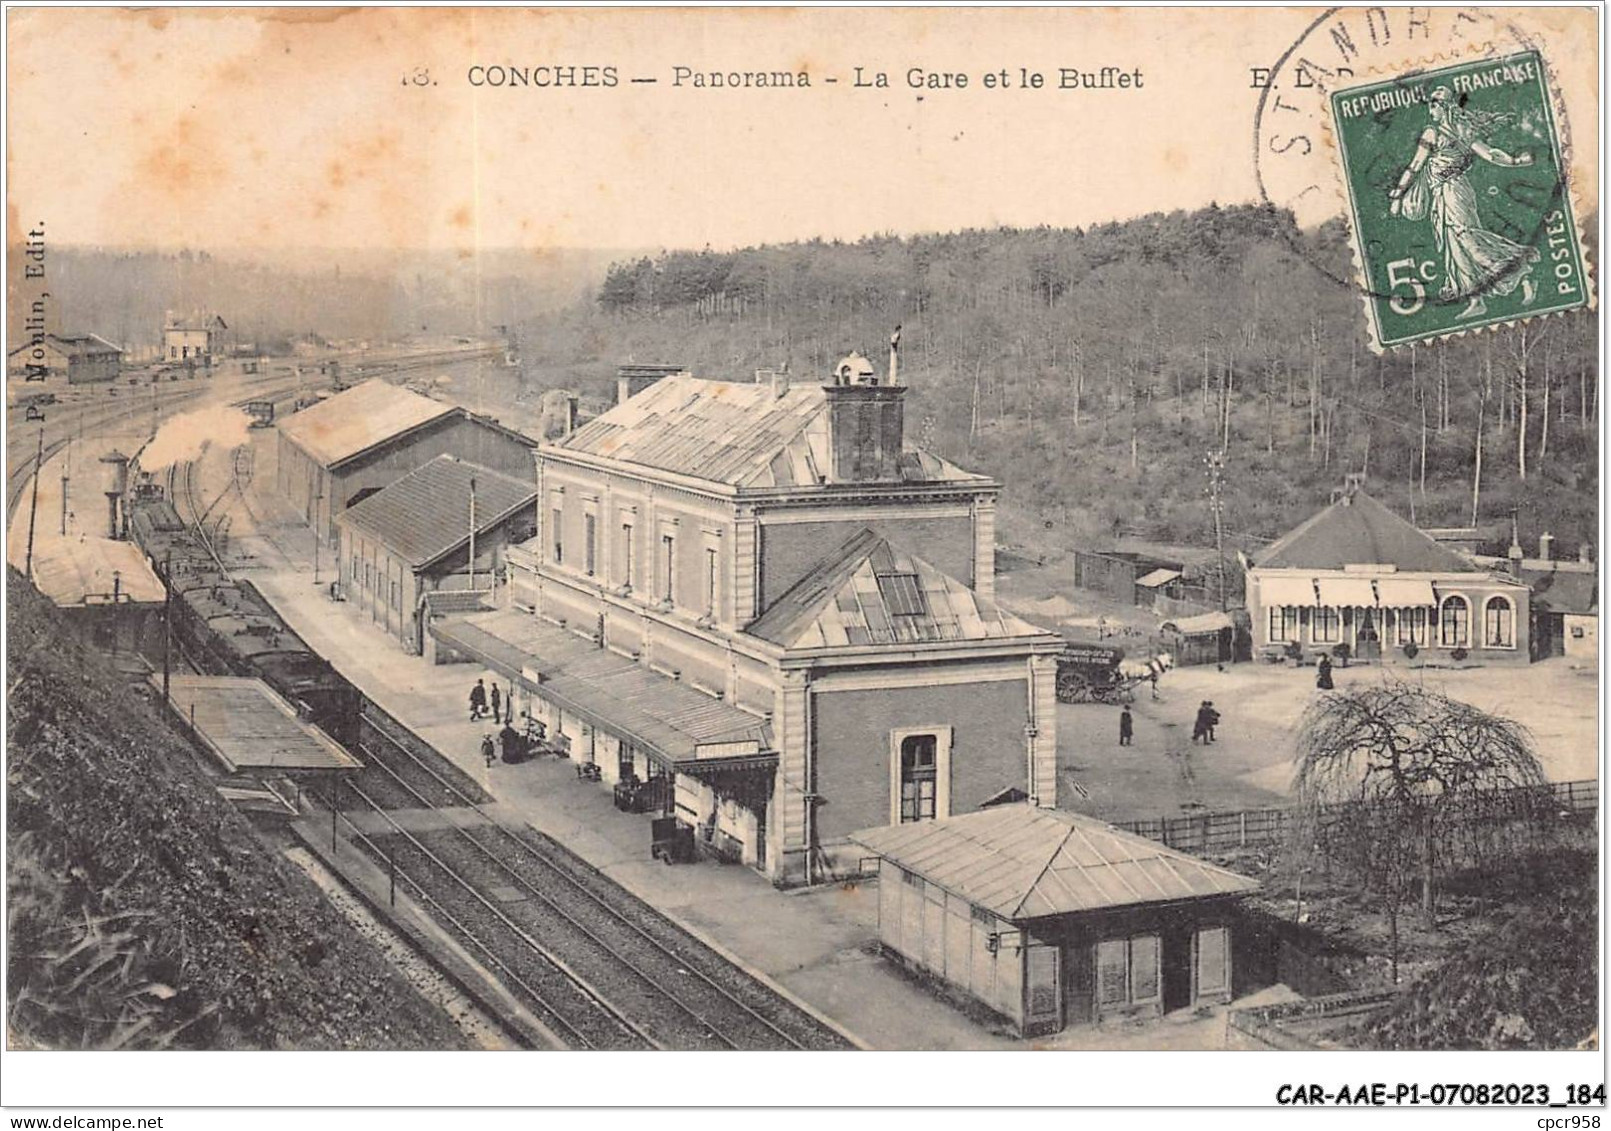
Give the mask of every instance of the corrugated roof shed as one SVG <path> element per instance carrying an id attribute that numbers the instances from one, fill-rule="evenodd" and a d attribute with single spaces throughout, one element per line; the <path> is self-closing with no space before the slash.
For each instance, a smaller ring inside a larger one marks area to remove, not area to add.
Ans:
<path id="1" fill-rule="evenodd" d="M 882 857 L 1003 918 L 1014 921 L 1140 905 L 1249 893 L 1259 889 L 1257 881 L 1078 814 L 1023 805 L 1005 805 L 946 819 L 875 828 L 853 834 L 853 839 Z"/>
<path id="2" fill-rule="evenodd" d="M 339 514 L 337 523 L 372 536 L 417 569 L 428 566 L 469 541 L 471 480 L 475 480 L 477 535 L 488 532 L 537 498 L 535 484 L 443 454 Z"/>
<path id="3" fill-rule="evenodd" d="M 97 356 L 123 353 L 120 347 L 93 333 L 62 333 L 45 335 L 45 340 L 55 345 L 65 356 L 74 357 Z M 14 356 L 35 346 L 35 342 L 29 341 L 11 350 L 9 356 Z"/>
<path id="4" fill-rule="evenodd" d="M 1339 570 L 1350 564 L 1392 564 L 1402 571 L 1453 573 L 1482 572 L 1473 562 L 1440 543 L 1362 491 L 1333 503 L 1270 545 L 1257 556 L 1257 568 L 1289 568 Z"/>
<path id="5" fill-rule="evenodd" d="M 754 740 L 763 752 L 771 749 L 770 729 L 764 720 L 654 670 L 520 610 L 503 611 L 433 624 L 430 632 L 452 646 L 513 672 L 535 669 L 542 677 L 538 693 L 672 762 L 693 761 L 699 744 Z"/>
<path id="6" fill-rule="evenodd" d="M 746 629 L 747 633 L 786 647 L 805 649 L 891 644 L 989 640 L 1025 637 L 1056 639 L 1055 635 L 1028 624 L 922 560 L 895 547 L 870 529 L 864 529 L 819 563 Z"/>
<path id="7" fill-rule="evenodd" d="M 587 423 L 554 446 L 558 449 L 611 458 L 730 486 L 758 488 L 816 485 L 827 481 L 831 468 L 826 394 L 820 384 L 800 383 L 778 396 L 770 384 L 712 381 L 685 374 L 667 377 Z M 976 481 L 983 479 L 931 454 L 908 446 L 900 462 L 903 482 Z"/>
<path id="8" fill-rule="evenodd" d="M 387 441 L 443 417 L 463 411 L 453 406 L 439 402 L 374 378 L 287 417 L 277 424 L 280 432 L 325 468 L 333 468 Z"/>

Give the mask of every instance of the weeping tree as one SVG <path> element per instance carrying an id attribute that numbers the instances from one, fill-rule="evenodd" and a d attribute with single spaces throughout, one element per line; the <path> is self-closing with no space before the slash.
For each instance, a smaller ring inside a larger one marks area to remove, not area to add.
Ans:
<path id="1" fill-rule="evenodd" d="M 1299 727 L 1296 782 L 1299 817 L 1297 835 L 1379 895 L 1389 915 L 1396 948 L 1398 910 L 1417 892 L 1429 925 L 1434 924 L 1439 839 L 1458 830 L 1463 850 L 1474 860 L 1491 859 L 1517 822 L 1526 823 L 1535 813 L 1544 776 L 1525 726 L 1431 690 L 1388 676 L 1384 682 L 1323 694 L 1306 710 Z"/>

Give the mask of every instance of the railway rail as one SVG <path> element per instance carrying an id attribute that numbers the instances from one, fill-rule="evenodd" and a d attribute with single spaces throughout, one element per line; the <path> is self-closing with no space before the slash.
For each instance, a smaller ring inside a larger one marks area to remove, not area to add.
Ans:
<path id="1" fill-rule="evenodd" d="M 384 838 L 388 866 L 417 871 L 432 870 L 484 893 L 497 890 L 508 900 L 500 907 L 537 946 L 559 955 L 591 985 L 608 985 L 611 1001 L 640 1024 L 657 1046 L 682 1049 L 841 1049 L 853 1047 L 843 1036 L 762 984 L 550 840 L 534 833 L 521 834 L 484 817 L 425 832 L 410 832 Z M 359 746 L 368 764 L 392 776 L 393 795 L 411 796 L 421 809 L 441 809 L 444 794 L 463 810 L 476 802 L 384 725 L 365 714 Z M 422 774 L 435 788 L 416 788 Z"/>

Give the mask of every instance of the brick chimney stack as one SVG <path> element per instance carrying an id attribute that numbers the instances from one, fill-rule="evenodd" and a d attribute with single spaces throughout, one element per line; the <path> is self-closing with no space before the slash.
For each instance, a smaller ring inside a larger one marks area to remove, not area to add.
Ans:
<path id="1" fill-rule="evenodd" d="M 899 480 L 903 448 L 905 387 L 879 383 L 876 371 L 866 358 L 854 352 L 835 366 L 834 383 L 824 387 L 829 409 L 829 436 L 831 451 L 831 481 L 841 483 L 890 481 Z"/>

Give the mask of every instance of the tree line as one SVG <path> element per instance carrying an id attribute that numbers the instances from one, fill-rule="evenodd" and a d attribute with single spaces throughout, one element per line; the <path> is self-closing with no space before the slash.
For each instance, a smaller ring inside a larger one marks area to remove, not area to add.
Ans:
<path id="1" fill-rule="evenodd" d="M 1508 543 L 1512 511 L 1527 542 L 1548 529 L 1565 551 L 1594 539 L 1596 528 L 1598 377 L 1593 314 L 1559 317 L 1378 356 L 1368 349 L 1341 220 L 1306 231 L 1271 206 L 1211 206 L 1079 229 L 1005 229 L 764 246 L 731 251 L 669 251 L 615 262 L 589 305 L 543 318 L 528 336 L 545 344 L 528 355 L 534 371 L 603 382 L 617 360 L 677 361 L 708 375 L 744 378 L 752 368 L 786 365 L 797 375 L 822 374 L 850 347 L 881 360 L 890 330 L 902 325 L 902 373 L 910 384 L 908 426 L 939 454 L 1004 479 L 1020 534 L 1082 542 L 1134 533 L 1165 540 L 1212 541 L 1206 457 L 1224 462 L 1223 521 L 1231 537 L 1254 547 L 1312 513 L 1349 472 L 1364 473 L 1368 490 L 1425 526 L 1494 526 Z"/>

